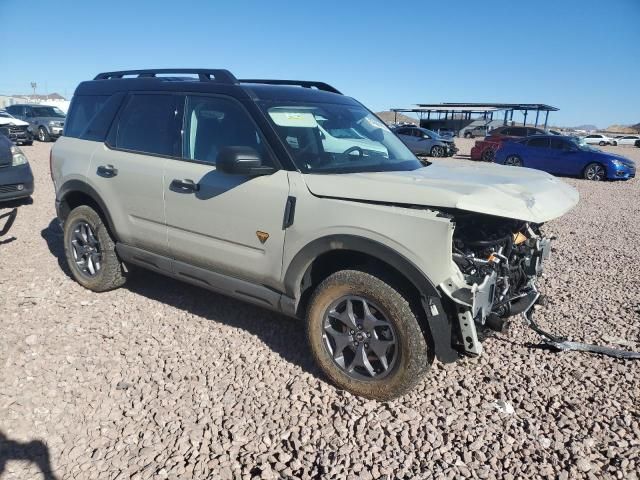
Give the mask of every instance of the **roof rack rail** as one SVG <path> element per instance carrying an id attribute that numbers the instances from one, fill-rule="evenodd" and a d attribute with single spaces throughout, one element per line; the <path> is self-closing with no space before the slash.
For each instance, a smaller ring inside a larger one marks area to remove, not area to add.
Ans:
<path id="1" fill-rule="evenodd" d="M 275 85 L 283 85 L 300 86 L 306 88 L 314 88 L 325 91 L 342 95 L 342 93 L 338 90 L 332 86 L 324 82 L 312 81 L 284 80 L 255 79 L 240 79 L 239 82 L 242 83 L 257 83 Z"/>
<path id="2" fill-rule="evenodd" d="M 184 69 L 177 68 L 173 69 L 154 69 L 132 70 L 128 70 L 100 73 L 93 80 L 120 79 L 126 75 L 137 75 L 138 78 L 153 78 L 160 74 L 197 74 L 200 81 L 214 81 L 227 84 L 237 84 L 238 80 L 231 72 L 225 69 Z"/>

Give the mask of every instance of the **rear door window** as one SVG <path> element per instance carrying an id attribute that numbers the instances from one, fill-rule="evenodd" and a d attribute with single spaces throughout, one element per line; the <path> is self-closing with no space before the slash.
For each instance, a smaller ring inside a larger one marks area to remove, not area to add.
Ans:
<path id="1" fill-rule="evenodd" d="M 68 137 L 72 137 L 79 138 L 85 131 L 98 112 L 101 110 L 109 97 L 108 95 L 88 95 L 84 96 L 74 96 L 65 124 L 64 135 Z"/>
<path id="2" fill-rule="evenodd" d="M 547 138 L 532 138 L 532 139 L 528 141 L 527 145 L 530 147 L 541 148 L 548 148 L 549 146 L 549 139 Z"/>
<path id="3" fill-rule="evenodd" d="M 115 148 L 138 152 L 166 156 L 178 156 L 180 152 L 180 140 L 181 116 L 178 102 L 179 96 L 162 94 L 135 94 L 130 96 L 119 117 L 115 141 Z"/>

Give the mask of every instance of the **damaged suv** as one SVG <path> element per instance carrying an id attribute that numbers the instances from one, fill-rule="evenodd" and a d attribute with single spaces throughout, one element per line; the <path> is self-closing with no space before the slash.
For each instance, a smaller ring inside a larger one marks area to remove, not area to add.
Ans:
<path id="1" fill-rule="evenodd" d="M 281 80 L 239 80 L 226 70 L 161 70 L 107 72 L 77 86 L 63 136 L 52 149 L 52 176 L 55 185 L 57 213 L 63 227 L 66 259 L 76 281 L 94 291 L 106 291 L 123 285 L 135 265 L 304 320 L 311 354 L 331 382 L 356 394 L 385 401 L 412 389 L 435 358 L 445 362 L 482 353 L 479 330 L 500 327 L 510 315 L 530 309 L 537 298 L 536 280 L 549 253 L 549 241 L 541 232 L 541 224 L 564 214 L 578 202 L 578 192 L 555 177 L 539 171 L 457 161 L 423 165 L 384 123 L 357 101 L 320 82 Z M 342 141 L 328 149 L 326 130 Z"/>

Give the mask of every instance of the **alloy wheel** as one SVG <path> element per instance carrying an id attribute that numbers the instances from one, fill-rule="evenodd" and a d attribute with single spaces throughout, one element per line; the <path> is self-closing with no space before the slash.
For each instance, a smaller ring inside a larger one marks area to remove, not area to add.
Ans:
<path id="1" fill-rule="evenodd" d="M 604 169 L 601 165 L 594 164 L 587 167 L 585 174 L 585 176 L 588 180 L 599 181 L 604 180 L 606 173 Z"/>
<path id="2" fill-rule="evenodd" d="M 91 225 L 84 221 L 81 221 L 74 225 L 71 238 L 71 248 L 76 266 L 82 274 L 90 277 L 94 277 L 99 273 L 102 263 L 102 251 L 100 247 L 100 243 Z"/>
<path id="3" fill-rule="evenodd" d="M 332 303 L 327 310 L 323 323 L 323 334 L 324 346 L 336 365 L 345 373 L 351 377 L 361 380 L 377 380 L 385 377 L 392 371 L 398 356 L 397 336 L 393 326 L 387 319 L 384 313 L 374 303 L 362 297 L 350 295 L 341 298 Z"/>
<path id="4" fill-rule="evenodd" d="M 431 151 L 431 155 L 434 157 L 440 157 L 444 156 L 444 151 L 443 147 L 437 145 L 433 147 Z"/>
<path id="5" fill-rule="evenodd" d="M 508 156 L 505 160 L 505 165 L 514 166 L 522 166 L 522 162 L 521 162 L 520 158 L 514 155 L 510 155 L 512 156 Z"/>
<path id="6" fill-rule="evenodd" d="M 38 130 L 38 139 L 42 142 L 44 142 L 46 140 L 45 137 L 45 133 L 42 127 Z"/>

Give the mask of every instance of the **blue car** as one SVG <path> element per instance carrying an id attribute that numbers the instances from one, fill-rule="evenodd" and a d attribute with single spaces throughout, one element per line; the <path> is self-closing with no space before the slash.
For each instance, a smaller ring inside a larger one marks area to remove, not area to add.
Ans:
<path id="1" fill-rule="evenodd" d="M 535 136 L 513 141 L 507 141 L 497 150 L 494 161 L 501 164 L 515 166 L 522 166 L 542 170 L 555 175 L 577 176 L 590 180 L 601 181 L 599 180 L 629 179 L 635 177 L 636 167 L 633 161 L 619 155 L 608 153 L 578 142 L 571 137 L 552 135 L 537 135 Z"/>

